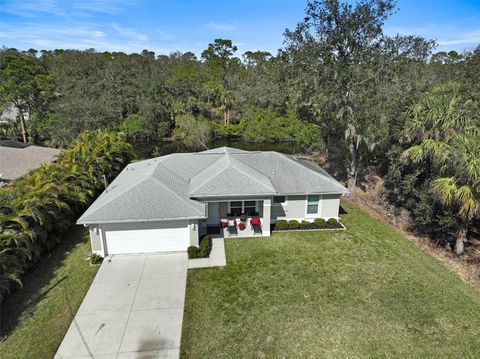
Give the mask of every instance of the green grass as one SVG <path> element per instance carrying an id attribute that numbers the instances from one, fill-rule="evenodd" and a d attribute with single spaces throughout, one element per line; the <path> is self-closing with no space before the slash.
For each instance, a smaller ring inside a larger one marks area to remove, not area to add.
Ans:
<path id="1" fill-rule="evenodd" d="M 41 259 L 39 265 L 23 277 L 23 289 L 16 291 L 2 304 L 1 313 L 1 338 L 5 338 L 0 344 L 1 359 L 18 358 L 52 358 L 56 351 L 95 275 L 98 267 L 90 267 L 85 258 L 91 253 L 90 248 L 88 231 L 84 228 L 75 228 L 62 244 L 53 250 L 53 252 Z"/>
<path id="2" fill-rule="evenodd" d="M 347 214 L 341 217 L 348 231 L 319 232 L 275 233 L 269 238 L 226 238 L 227 264 L 226 268 L 195 269 L 188 272 L 187 289 L 181 351 L 182 358 L 451 358 L 478 358 L 480 351 L 480 293 L 466 284 L 440 261 L 422 252 L 400 234 L 353 206 L 346 206 Z"/>

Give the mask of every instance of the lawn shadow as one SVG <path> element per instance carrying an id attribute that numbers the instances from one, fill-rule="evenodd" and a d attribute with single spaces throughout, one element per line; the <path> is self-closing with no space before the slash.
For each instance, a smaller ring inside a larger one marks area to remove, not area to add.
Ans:
<path id="1" fill-rule="evenodd" d="M 340 206 L 339 210 L 339 214 L 341 215 L 348 214 L 348 213 L 343 206 Z"/>
<path id="2" fill-rule="evenodd" d="M 22 276 L 23 287 L 17 288 L 9 295 L 8 295 L 1 304 L 0 313 L 0 341 L 9 336 L 19 322 L 21 316 L 25 314 L 28 315 L 34 312 L 37 305 L 55 288 L 68 278 L 67 274 L 52 283 L 51 283 L 55 276 L 56 269 L 60 267 L 72 249 L 78 244 L 83 241 L 84 236 L 82 232 L 83 228 L 74 227 L 60 244 L 50 252 L 46 253 L 39 259 L 38 263 Z"/>

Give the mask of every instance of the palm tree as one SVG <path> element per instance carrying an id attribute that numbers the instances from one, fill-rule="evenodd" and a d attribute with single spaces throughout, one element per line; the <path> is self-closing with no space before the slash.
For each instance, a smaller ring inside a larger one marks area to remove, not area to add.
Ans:
<path id="1" fill-rule="evenodd" d="M 462 254 L 464 250 L 464 244 L 467 240 L 467 236 L 469 224 L 472 220 L 480 211 L 480 129 L 476 128 L 465 130 L 465 133 L 456 135 L 445 148 L 437 157 L 438 162 L 442 164 L 441 170 L 446 176 L 435 179 L 432 183 L 432 186 L 442 204 L 457 209 L 460 220 L 460 225 L 456 240 L 455 251 L 458 254 Z"/>
<path id="2" fill-rule="evenodd" d="M 236 99 L 234 93 L 231 91 L 227 90 L 224 90 L 220 91 L 220 105 L 219 109 L 223 112 L 224 124 L 226 126 L 229 124 L 230 120 L 231 111 L 232 111 L 236 103 Z"/>
<path id="3" fill-rule="evenodd" d="M 21 281 L 20 281 L 18 272 L 20 269 L 17 263 L 18 261 L 15 255 L 12 256 L 11 249 L 2 249 L 0 252 L 0 302 L 1 304 L 4 294 L 10 292 L 10 283 L 13 282 L 21 286 Z"/>
<path id="4" fill-rule="evenodd" d="M 432 160 L 439 153 L 445 151 L 445 142 L 458 133 L 462 133 L 465 128 L 471 126 L 472 122 L 470 118 L 465 114 L 459 93 L 459 87 L 455 84 L 436 86 L 408 111 L 408 120 L 403 133 L 403 137 L 407 143 L 413 143 L 413 145 L 404 152 L 402 157 L 406 160 L 410 160 L 414 162 L 418 162 L 428 159 Z"/>
<path id="5" fill-rule="evenodd" d="M 2 295 L 9 291 L 11 282 L 19 283 L 19 276 L 36 262 L 42 253 L 49 250 L 59 242 L 78 216 L 103 188 L 102 175 L 112 179 L 132 157 L 131 147 L 120 134 L 97 131 L 83 133 L 70 147 L 59 155 L 55 163 L 45 164 L 38 169 L 0 189 L 0 304 Z"/>
<path id="6" fill-rule="evenodd" d="M 462 254 L 467 236 L 469 223 L 479 211 L 480 177 L 480 147 L 479 131 L 468 111 L 468 102 L 462 101 L 458 86 L 450 84 L 436 87 L 409 110 L 409 118 L 404 131 L 404 138 L 413 145 L 403 152 L 402 159 L 416 163 L 424 161 L 430 166 L 433 173 L 440 176 L 432 181 L 432 188 L 442 204 L 458 211 L 460 222 L 455 248 L 457 254 Z"/>

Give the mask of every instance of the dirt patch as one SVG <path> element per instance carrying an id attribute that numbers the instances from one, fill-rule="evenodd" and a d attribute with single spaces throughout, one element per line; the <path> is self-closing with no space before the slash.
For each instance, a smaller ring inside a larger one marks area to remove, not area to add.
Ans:
<path id="1" fill-rule="evenodd" d="M 336 234 L 331 237 L 334 241 L 343 242 L 345 242 L 349 240 L 351 236 L 345 233 L 340 233 L 342 234 Z"/>
<path id="2" fill-rule="evenodd" d="M 394 228 L 411 241 L 421 250 L 437 258 L 448 265 L 451 269 L 465 281 L 480 290 L 480 248 L 473 248 L 467 253 L 460 257 L 456 256 L 449 247 L 440 246 L 432 238 L 425 236 L 421 236 L 414 234 L 408 230 L 410 222 L 410 218 L 406 210 L 401 211 L 399 215 L 393 215 L 384 207 L 386 206 L 382 196 L 383 186 L 383 181 L 379 178 L 377 178 L 374 186 L 365 191 L 357 187 L 355 195 L 344 198 L 346 202 L 355 204 L 375 218 L 388 225 Z"/>

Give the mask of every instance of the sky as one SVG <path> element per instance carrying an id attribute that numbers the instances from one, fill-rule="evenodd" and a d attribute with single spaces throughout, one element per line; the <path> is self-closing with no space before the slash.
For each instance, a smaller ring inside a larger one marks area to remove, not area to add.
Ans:
<path id="1" fill-rule="evenodd" d="M 231 39 L 238 48 L 239 55 L 248 50 L 264 50 L 274 54 L 283 45 L 283 33 L 286 28 L 293 29 L 297 23 L 303 19 L 306 0 L 296 0 L 118 0 L 0 0 L 0 46 L 13 47 L 21 50 L 34 49 L 83 49 L 94 48 L 98 51 L 140 52 L 145 48 L 160 54 L 168 54 L 174 51 L 201 53 L 215 37 Z M 437 51 L 457 50 L 455 51 L 471 50 L 480 44 L 480 0 L 397 0 L 398 11 L 386 22 L 384 29 L 387 34 L 413 34 L 436 40 L 439 45 Z"/>

